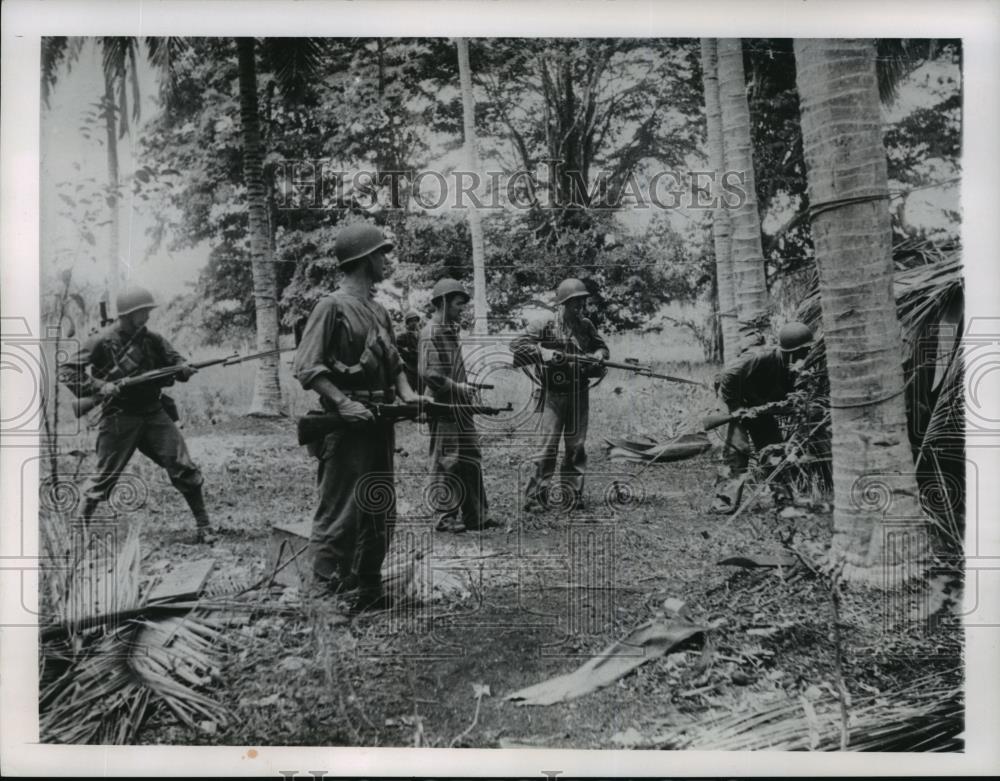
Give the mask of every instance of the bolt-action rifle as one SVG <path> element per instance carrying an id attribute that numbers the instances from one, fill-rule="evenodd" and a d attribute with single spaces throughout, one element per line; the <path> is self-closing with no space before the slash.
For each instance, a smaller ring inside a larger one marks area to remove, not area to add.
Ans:
<path id="1" fill-rule="evenodd" d="M 706 416 L 703 420 L 703 431 L 709 431 L 733 421 L 751 419 L 764 414 L 772 414 L 787 411 L 789 404 L 784 400 L 779 400 L 754 407 L 737 409 L 731 412 L 714 413 Z"/>
<path id="2" fill-rule="evenodd" d="M 497 407 L 474 404 L 451 404 L 423 401 L 405 403 L 399 402 L 387 403 L 358 399 L 372 413 L 375 419 L 388 421 L 451 418 L 462 418 L 473 415 L 487 415 L 494 416 L 504 412 L 513 411 L 512 403 L 508 403 L 505 407 Z M 297 421 L 298 442 L 301 446 L 317 442 L 330 433 L 349 426 L 364 426 L 365 422 L 345 422 L 338 412 L 311 412 Z"/>
<path id="3" fill-rule="evenodd" d="M 171 377 L 187 368 L 202 369 L 210 366 L 219 365 L 226 367 L 280 353 L 295 348 L 284 348 L 243 355 L 236 353 L 226 356 L 198 362 L 194 362 L 169 366 L 156 369 L 136 375 L 126 377 L 113 382 L 118 390 Z M 96 394 L 73 399 L 72 406 L 74 414 L 78 418 L 88 414 L 94 408 L 104 404 L 114 398 L 115 394 L 107 395 Z"/>
<path id="4" fill-rule="evenodd" d="M 686 378 L 669 375 L 653 371 L 651 365 L 641 363 L 635 358 L 626 358 L 624 362 L 619 362 L 595 358 L 591 356 L 555 351 L 550 363 L 556 365 L 562 362 L 576 363 L 582 366 L 610 369 L 618 369 L 630 372 L 642 376 L 703 387 L 707 387 L 704 383 Z"/>

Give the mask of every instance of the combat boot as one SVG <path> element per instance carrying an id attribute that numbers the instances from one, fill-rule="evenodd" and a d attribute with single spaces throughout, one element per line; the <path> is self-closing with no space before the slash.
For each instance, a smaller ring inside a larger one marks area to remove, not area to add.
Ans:
<path id="1" fill-rule="evenodd" d="M 205 544 L 209 545 L 213 544 L 217 541 L 217 537 L 213 532 L 204 502 L 202 491 L 199 488 L 183 494 L 186 500 L 196 521 L 196 542 L 200 544 Z"/>
<path id="2" fill-rule="evenodd" d="M 318 603 L 323 603 L 333 606 L 338 610 L 347 604 L 342 600 L 357 589 L 357 578 L 352 574 L 342 578 L 336 575 L 325 578 L 313 572 L 306 590 L 308 597 Z"/>
<path id="3" fill-rule="evenodd" d="M 386 610 L 391 607 L 392 601 L 390 597 L 385 591 L 380 577 L 378 580 L 364 580 L 360 582 L 357 597 L 351 608 L 352 615 L 363 612 L 372 612 Z"/>

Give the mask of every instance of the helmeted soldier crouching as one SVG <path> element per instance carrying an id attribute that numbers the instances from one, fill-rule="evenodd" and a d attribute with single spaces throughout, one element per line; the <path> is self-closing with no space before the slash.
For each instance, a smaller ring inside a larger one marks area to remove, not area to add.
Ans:
<path id="1" fill-rule="evenodd" d="M 583 490 L 587 456 L 585 448 L 589 417 L 589 380 L 595 376 L 595 368 L 560 359 L 562 355 L 581 354 L 603 360 L 610 358 L 609 349 L 591 321 L 582 314 L 584 301 L 590 294 L 582 281 L 570 278 L 561 282 L 556 291 L 556 304 L 562 307 L 558 314 L 546 316 L 530 324 L 525 334 L 514 339 L 511 345 L 515 366 L 535 365 L 539 389 L 539 399 L 541 451 L 535 458 L 536 468 L 527 486 L 525 510 L 531 512 L 544 509 L 548 504 L 551 479 L 554 473 L 560 438 L 564 438 L 565 450 L 561 473 L 564 488 L 572 492 L 571 502 L 574 509 L 583 509 Z"/>
<path id="2" fill-rule="evenodd" d="M 373 399 L 392 400 L 397 394 L 406 403 L 417 399 L 404 374 L 388 312 L 372 298 L 372 287 L 386 277 L 387 254 L 394 247 L 377 227 L 358 224 L 343 229 L 336 239 L 335 253 L 344 278 L 340 287 L 317 303 L 308 318 L 296 354 L 294 373 L 304 387 L 317 393 L 325 410 L 336 412 L 348 425 L 329 434 L 309 450 L 318 460 L 319 505 L 315 513 L 310 541 L 314 592 L 330 595 L 359 587 L 356 609 L 376 609 L 387 605 L 381 582 L 381 569 L 395 524 L 394 435 L 391 421 L 376 420 L 360 400 Z"/>
<path id="3" fill-rule="evenodd" d="M 151 311 L 157 305 L 150 292 L 142 288 L 133 288 L 120 294 L 116 301 L 118 323 L 90 340 L 59 368 L 59 378 L 79 398 L 96 395 L 103 400 L 96 448 L 98 460 L 95 476 L 86 485 L 81 516 L 85 523 L 91 520 L 100 502 L 106 500 L 137 449 L 167 471 L 171 482 L 185 498 L 196 520 L 198 542 L 214 541 L 202 493 L 203 475 L 191 460 L 183 437 L 175 424 L 176 410 L 172 400 L 162 394 L 161 388 L 172 384 L 175 379 L 185 382 L 198 370 L 189 366 L 164 337 L 145 328 Z M 114 383 L 119 380 L 168 366 L 185 366 L 172 376 L 119 389 Z"/>
<path id="4" fill-rule="evenodd" d="M 729 411 L 751 408 L 783 400 L 794 388 L 795 380 L 793 367 L 807 355 L 813 340 L 811 330 L 801 322 L 789 322 L 779 330 L 779 346 L 750 349 L 738 357 L 721 375 L 719 392 Z M 774 415 L 763 413 L 744 420 L 735 420 L 730 423 L 723 456 L 729 471 L 729 481 L 718 490 L 713 505 L 713 511 L 726 513 L 735 511 L 740 499 L 744 476 L 747 470 L 751 451 L 750 444 L 759 453 L 769 446 L 783 443 L 783 439 L 780 427 Z M 786 499 L 787 489 L 778 482 L 772 489 L 780 500 Z"/>

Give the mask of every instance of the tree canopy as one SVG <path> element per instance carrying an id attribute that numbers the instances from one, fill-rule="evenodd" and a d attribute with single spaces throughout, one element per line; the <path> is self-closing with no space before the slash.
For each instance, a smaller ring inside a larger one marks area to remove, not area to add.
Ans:
<path id="1" fill-rule="evenodd" d="M 526 171 L 513 188 L 520 204 L 484 211 L 488 302 L 494 324 L 518 324 L 525 305 L 544 303 L 561 277 L 578 275 L 594 290 L 605 328 L 643 327 L 666 301 L 691 301 L 714 288 L 707 210 L 634 208 L 656 172 L 707 170 L 698 40 L 670 39 L 479 39 L 470 41 L 480 153 L 485 170 Z M 269 226 L 284 328 L 292 328 L 318 297 L 337 284 L 332 243 L 343 224 L 371 219 L 394 237 L 398 265 L 385 293 L 401 307 L 420 302 L 419 292 L 441 274 L 471 280 L 470 240 L 459 209 L 429 208 L 419 200 L 412 172 L 433 170 L 446 177 L 461 169 L 461 107 L 455 49 L 447 39 L 328 39 L 303 48 L 289 59 L 280 39 L 261 39 L 258 82 Z M 209 38 L 171 47 L 171 106 L 146 127 L 141 150 L 151 172 L 185 172 L 152 195 L 160 222 L 159 238 L 172 248 L 209 247 L 198 289 L 212 303 L 200 308 L 207 333 L 220 335 L 253 325 L 253 307 L 245 188 L 242 177 L 236 54 L 229 41 Z M 813 263 L 791 40 L 750 38 L 743 45 L 758 200 L 769 283 Z M 885 122 L 890 181 L 902 189 L 931 186 L 958 173 L 961 90 L 952 71 L 960 65 L 960 42 L 915 43 L 879 42 L 884 101 L 911 74 L 923 74 L 936 101 Z M 300 57 L 318 74 L 290 93 L 279 86 Z M 907 220 L 905 195 L 897 197 L 893 226 L 900 239 L 923 234 Z"/>

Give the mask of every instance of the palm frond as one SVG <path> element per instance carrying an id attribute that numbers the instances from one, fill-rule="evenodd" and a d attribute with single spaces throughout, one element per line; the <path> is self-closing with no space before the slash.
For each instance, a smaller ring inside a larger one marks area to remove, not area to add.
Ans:
<path id="1" fill-rule="evenodd" d="M 136 39 L 132 37 L 104 36 L 99 39 L 102 57 L 102 67 L 106 80 L 111 84 L 112 92 L 116 92 L 116 107 L 119 117 L 119 137 L 123 137 L 128 131 L 129 116 L 128 101 L 128 82 L 135 78 L 136 46 Z M 134 94 L 136 98 L 133 102 L 131 120 L 137 122 L 139 118 L 140 102 L 137 98 L 138 84 L 134 82 Z"/>
<path id="2" fill-rule="evenodd" d="M 960 473 L 964 446 L 964 390 L 960 339 L 963 314 L 963 276 L 960 250 L 954 247 L 940 247 L 926 241 L 909 241 L 894 248 L 894 256 L 909 266 L 895 273 L 894 292 L 903 341 L 904 392 L 907 403 L 908 425 L 914 452 L 922 505 L 930 518 L 937 521 L 946 545 L 961 552 L 963 493 Z M 822 342 L 822 321 L 818 282 L 814 276 L 810 293 L 798 307 L 798 318 L 810 326 L 818 340 L 809 360 L 810 365 L 822 365 L 825 360 L 825 348 Z"/>
<path id="3" fill-rule="evenodd" d="M 876 71 L 880 100 L 885 104 L 889 104 L 894 101 L 898 93 L 899 84 L 922 60 L 918 58 L 911 42 L 905 39 L 878 39 L 876 43 Z"/>
<path id="4" fill-rule="evenodd" d="M 327 53 L 327 43 L 322 38 L 267 38 L 262 41 L 262 54 L 273 71 L 280 90 L 286 98 L 298 99 L 320 72 Z"/>
<path id="5" fill-rule="evenodd" d="M 120 546 L 106 546 L 102 540 L 87 539 L 78 531 L 78 539 L 69 546 L 70 571 L 63 580 L 55 579 L 52 601 L 61 623 L 72 631 L 68 639 L 42 641 L 43 672 L 39 706 L 41 736 L 45 742 L 118 744 L 134 742 L 145 721 L 157 708 L 166 707 L 186 725 L 198 729 L 205 720 L 222 727 L 227 721 L 225 709 L 205 692 L 221 664 L 220 656 L 225 640 L 214 617 L 197 608 L 183 615 L 161 614 L 155 619 L 114 620 L 113 616 L 142 607 L 143 598 L 140 575 L 141 554 L 138 533 L 132 530 Z M 64 555 L 62 540 L 69 539 L 65 519 L 55 515 L 42 525 L 45 549 Z"/>
<path id="6" fill-rule="evenodd" d="M 205 720 L 224 727 L 228 720 L 226 709 L 204 692 L 220 664 L 222 637 L 209 617 L 191 614 L 155 621 L 136 621 L 103 636 L 89 647 L 86 655 L 66 667 L 65 671 L 42 688 L 39 705 L 42 741 L 60 743 L 101 743 L 120 744 L 134 742 L 144 723 L 157 708 L 165 707 L 190 728 L 200 729 Z"/>
<path id="7" fill-rule="evenodd" d="M 65 37 L 50 36 L 41 38 L 41 96 L 43 104 L 48 108 L 51 92 L 57 80 L 61 67 L 66 60 L 69 49 L 69 38 Z"/>
<path id="8" fill-rule="evenodd" d="M 961 750 L 965 716 L 961 686 L 951 674 L 936 674 L 924 677 L 898 690 L 885 692 L 858 702 L 850 711 L 848 749 L 854 751 L 924 751 L 937 752 Z M 750 712 L 728 712 L 700 718 L 698 723 L 682 728 L 674 734 L 660 736 L 655 742 L 665 747 L 704 750 L 802 750 L 839 751 L 841 722 L 837 697 L 826 695 L 812 701 L 783 695 Z"/>
<path id="9" fill-rule="evenodd" d="M 182 57 L 190 48 L 189 40 L 183 37 L 146 37 L 145 42 L 147 55 L 151 64 L 159 71 L 160 83 L 160 98 L 165 108 L 171 108 L 177 95 L 177 67 Z"/>

